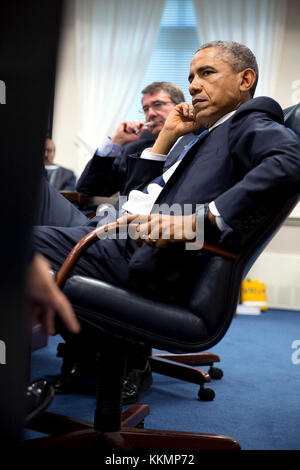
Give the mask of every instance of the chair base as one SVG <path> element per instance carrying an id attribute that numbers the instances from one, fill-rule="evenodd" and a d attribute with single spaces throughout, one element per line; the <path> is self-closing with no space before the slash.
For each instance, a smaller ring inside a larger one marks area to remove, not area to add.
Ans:
<path id="1" fill-rule="evenodd" d="M 191 383 L 200 385 L 198 396 L 200 400 L 209 401 L 214 399 L 215 395 L 213 390 L 204 387 L 204 384 L 209 382 L 213 379 L 220 379 L 223 375 L 222 370 L 213 366 L 215 362 L 220 362 L 220 358 L 215 354 L 207 352 L 201 352 L 203 353 L 180 354 L 155 354 L 148 357 L 153 372 L 179 379 Z M 202 369 L 195 367 L 198 366 L 211 366 L 208 372 Z"/>
<path id="2" fill-rule="evenodd" d="M 125 452 L 139 450 L 144 451 L 148 449 L 175 450 L 240 450 L 240 445 L 236 440 L 228 436 L 187 432 L 154 430 L 139 428 L 143 423 L 144 419 L 149 413 L 149 407 L 145 405 L 134 405 L 122 414 L 122 424 L 121 431 L 112 433 L 100 432 L 94 429 L 93 423 L 46 412 L 30 424 L 30 429 L 50 434 L 50 437 L 44 437 L 25 441 L 23 448 L 26 453 L 34 451 L 93 451 L 101 453 L 112 451 L 120 451 Z"/>

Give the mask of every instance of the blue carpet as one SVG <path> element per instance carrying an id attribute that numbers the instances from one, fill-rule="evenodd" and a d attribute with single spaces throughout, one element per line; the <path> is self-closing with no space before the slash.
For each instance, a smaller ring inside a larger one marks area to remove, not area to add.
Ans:
<path id="1" fill-rule="evenodd" d="M 292 363 L 292 355 L 294 351 L 291 346 L 294 340 L 300 340 L 300 312 L 269 310 L 258 316 L 240 315 L 233 320 L 231 327 L 222 341 L 211 350 L 221 357 L 220 366 L 225 374 L 220 381 L 213 381 L 208 385 L 215 390 L 216 396 L 213 402 L 202 402 L 197 399 L 198 386 L 153 373 L 153 386 L 142 396 L 142 402 L 149 404 L 151 412 L 145 422 L 145 427 L 150 428 L 224 434 L 236 438 L 244 450 L 300 450 L 300 365 Z M 83 394 L 73 394 L 55 397 L 48 411 L 50 411 L 92 421 L 95 399 L 92 392 Z M 60 336 L 50 337 L 48 346 L 32 354 L 32 378 L 51 378 L 59 372 L 62 360 L 56 357 L 56 346 L 61 340 Z M 33 434 L 26 430 L 25 439 Z"/>

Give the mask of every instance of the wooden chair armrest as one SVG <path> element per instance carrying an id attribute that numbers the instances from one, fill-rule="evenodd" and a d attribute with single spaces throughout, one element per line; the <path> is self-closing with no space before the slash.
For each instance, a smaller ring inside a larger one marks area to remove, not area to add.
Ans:
<path id="1" fill-rule="evenodd" d="M 99 233 L 104 232 L 103 227 L 95 229 L 82 238 L 73 248 L 70 252 L 60 269 L 56 277 L 56 281 L 59 287 L 62 288 L 67 278 L 68 278 L 82 254 L 94 243 L 99 239 Z M 203 251 L 211 253 L 222 257 L 231 260 L 236 259 L 237 255 L 222 249 L 214 245 L 203 243 Z"/>
<path id="2" fill-rule="evenodd" d="M 62 288 L 66 280 L 69 276 L 74 268 L 77 262 L 84 252 L 94 243 L 100 238 L 98 236 L 99 230 L 95 229 L 82 238 L 73 248 L 68 255 L 63 264 L 58 272 L 56 277 L 56 281 L 59 287 Z"/>
<path id="3" fill-rule="evenodd" d="M 74 191 L 60 191 L 60 194 L 65 197 L 65 198 L 71 202 L 75 202 L 81 205 L 86 204 L 89 202 L 90 198 L 91 197 L 83 193 L 81 193 Z"/>
<path id="4" fill-rule="evenodd" d="M 238 255 L 236 254 L 223 249 L 215 245 L 209 244 L 204 242 L 203 247 L 203 251 L 211 253 L 219 256 L 226 259 L 232 260 L 236 259 Z"/>
<path id="5" fill-rule="evenodd" d="M 60 191 L 60 194 L 66 198 L 69 201 L 73 203 L 75 202 L 76 203 L 80 206 L 96 207 L 100 205 L 100 204 L 104 204 L 115 205 L 118 200 L 118 196 L 105 197 L 99 196 L 92 196 L 82 193 L 74 191 Z"/>

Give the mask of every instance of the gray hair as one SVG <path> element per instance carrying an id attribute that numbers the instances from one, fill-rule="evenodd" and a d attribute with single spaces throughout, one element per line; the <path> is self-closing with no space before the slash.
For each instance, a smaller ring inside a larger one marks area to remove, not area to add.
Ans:
<path id="1" fill-rule="evenodd" d="M 163 82 L 154 82 L 150 84 L 142 90 L 142 94 L 149 94 L 151 95 L 158 91 L 162 90 L 168 93 L 169 96 L 171 100 L 175 105 L 185 101 L 184 95 L 180 88 L 170 82 L 166 82 L 162 81 Z"/>
<path id="2" fill-rule="evenodd" d="M 259 74 L 257 61 L 255 56 L 251 50 L 246 46 L 237 42 L 231 41 L 227 41 L 215 40 L 202 45 L 196 52 L 205 49 L 212 47 L 217 47 L 221 49 L 223 53 L 224 60 L 229 63 L 232 67 L 233 71 L 237 73 L 247 68 L 252 69 L 256 75 L 256 79 L 254 83 L 249 92 L 252 99 L 254 95 L 258 80 L 258 74 Z"/>

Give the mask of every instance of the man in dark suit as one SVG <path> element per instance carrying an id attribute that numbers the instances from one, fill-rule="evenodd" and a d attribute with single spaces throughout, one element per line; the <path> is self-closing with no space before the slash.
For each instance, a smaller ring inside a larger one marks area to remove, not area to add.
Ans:
<path id="1" fill-rule="evenodd" d="M 61 166 L 54 164 L 55 152 L 55 145 L 52 139 L 46 137 L 45 141 L 44 156 L 44 163 L 48 181 L 54 187 L 59 191 L 63 190 L 67 191 L 72 191 L 75 189 L 76 179 L 74 172 Z"/>
<path id="2" fill-rule="evenodd" d="M 267 211 L 277 206 L 283 193 L 287 194 L 299 191 L 300 175 L 300 145 L 298 136 L 283 125 L 283 113 L 277 102 L 266 97 L 252 99 L 257 82 L 258 70 L 255 57 L 247 47 L 237 43 L 219 41 L 203 45 L 192 59 L 189 78 L 192 104 L 180 103 L 171 111 L 152 149 L 143 151 L 143 155 L 134 155 L 127 158 L 127 177 L 124 192 L 129 198 L 121 208 L 126 215 L 116 223 L 120 226 L 129 226 L 131 236 L 101 240 L 88 249 L 75 268 L 76 273 L 98 278 L 123 287 L 141 292 L 147 296 L 190 305 L 193 301 L 193 311 L 198 310 L 191 293 L 193 289 L 194 270 L 198 270 L 203 256 L 201 249 L 185 250 L 185 242 L 196 239 L 197 227 L 204 221 L 204 239 L 235 250 L 242 246 Z M 36 231 L 35 242 L 36 248 L 48 258 L 54 269 L 58 269 L 75 243 L 89 231 L 89 226 L 65 229 L 42 227 Z M 181 136 L 194 132 L 203 125 L 208 129 L 185 148 L 178 158 L 173 159 L 170 150 Z M 175 215 L 169 215 L 174 205 L 181 210 Z"/>

